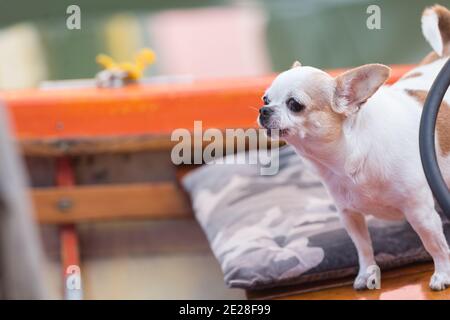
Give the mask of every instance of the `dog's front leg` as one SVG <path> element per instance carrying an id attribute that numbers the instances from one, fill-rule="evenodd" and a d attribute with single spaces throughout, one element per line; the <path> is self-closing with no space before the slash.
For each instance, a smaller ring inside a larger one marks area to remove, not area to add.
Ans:
<path id="1" fill-rule="evenodd" d="M 439 215 L 434 208 L 434 203 L 430 193 L 428 201 L 424 201 L 418 206 L 405 209 L 405 215 L 408 221 L 420 237 L 425 248 L 432 257 L 434 262 L 435 270 L 429 284 L 430 288 L 434 290 L 443 290 L 450 285 L 450 262 L 449 249 L 443 230 L 442 222 Z"/>
<path id="2" fill-rule="evenodd" d="M 350 210 L 341 210 L 341 220 L 344 226 L 356 247 L 358 255 L 359 265 L 359 271 L 353 285 L 356 290 L 360 290 L 367 289 L 367 286 L 369 278 L 372 274 L 369 267 L 374 265 L 376 266 L 370 235 L 368 229 L 364 215 Z"/>

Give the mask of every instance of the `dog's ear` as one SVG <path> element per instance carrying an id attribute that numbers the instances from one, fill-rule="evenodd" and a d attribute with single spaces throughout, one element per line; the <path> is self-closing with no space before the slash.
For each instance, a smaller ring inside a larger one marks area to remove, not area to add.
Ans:
<path id="1" fill-rule="evenodd" d="M 450 55 L 450 11 L 446 8 L 439 5 L 435 5 L 435 6 L 427 8 L 423 12 L 421 21 L 422 25 L 422 33 L 433 49 L 439 56 Z"/>
<path id="2" fill-rule="evenodd" d="M 292 64 L 291 68 L 301 67 L 301 64 L 298 60 L 296 61 Z"/>
<path id="3" fill-rule="evenodd" d="M 338 113 L 349 115 L 359 110 L 360 105 L 362 104 L 376 92 L 381 85 L 389 78 L 391 69 L 385 65 L 379 64 L 368 64 L 347 71 L 343 73 L 335 78 L 335 90 L 332 105 L 333 110 Z"/>

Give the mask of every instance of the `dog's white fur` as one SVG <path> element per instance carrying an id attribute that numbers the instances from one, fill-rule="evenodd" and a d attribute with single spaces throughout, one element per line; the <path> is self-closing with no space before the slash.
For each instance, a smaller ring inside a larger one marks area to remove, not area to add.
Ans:
<path id="1" fill-rule="evenodd" d="M 418 134 L 422 105 L 406 91 L 412 89 L 429 90 L 432 82 L 448 57 L 443 55 L 445 44 L 438 25 L 439 19 L 434 7 L 425 11 L 422 19 L 424 35 L 441 59 L 412 70 L 409 74 L 417 73 L 421 75 L 402 80 L 391 86 L 383 86 L 390 73 L 388 67 L 376 64 L 368 65 L 353 69 L 335 78 L 316 68 L 301 66 L 297 63 L 289 70 L 282 73 L 276 78 L 265 95 L 270 102 L 265 106 L 273 111 L 269 120 L 263 121 L 259 118 L 260 125 L 269 129 L 280 129 L 282 138 L 296 149 L 297 153 L 309 162 L 317 171 L 337 206 L 343 223 L 358 251 L 360 270 L 353 285 L 357 289 L 366 289 L 369 266 L 376 264 L 369 234 L 365 219 L 365 214 L 385 219 L 406 219 L 418 234 L 434 261 L 435 271 L 430 282 L 430 287 L 435 290 L 441 290 L 450 285 L 450 251 L 443 233 L 441 220 L 434 207 L 434 199 L 424 176 L 419 155 Z M 440 164 L 446 181 L 450 184 L 450 156 L 438 150 Z M 293 112 L 287 108 L 286 102 L 291 97 L 306 107 L 301 112 Z M 444 98 L 450 102 L 450 93 Z"/>

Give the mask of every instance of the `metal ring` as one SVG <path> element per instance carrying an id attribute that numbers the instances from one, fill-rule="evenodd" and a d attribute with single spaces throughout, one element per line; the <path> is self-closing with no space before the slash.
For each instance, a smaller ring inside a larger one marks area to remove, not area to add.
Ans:
<path id="1" fill-rule="evenodd" d="M 450 85 L 450 60 L 448 60 L 437 76 L 429 92 L 425 102 L 420 122 L 419 141 L 420 154 L 423 168 L 427 181 L 436 200 L 445 214 L 450 218 L 450 193 L 439 168 L 437 160 L 435 145 L 435 129 L 438 112 L 447 90 Z"/>

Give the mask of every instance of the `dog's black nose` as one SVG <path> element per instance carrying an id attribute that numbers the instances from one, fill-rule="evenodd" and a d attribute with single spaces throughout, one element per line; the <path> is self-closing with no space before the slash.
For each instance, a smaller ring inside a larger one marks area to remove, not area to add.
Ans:
<path id="1" fill-rule="evenodd" d="M 259 111 L 260 115 L 265 116 L 269 116 L 273 113 L 273 109 L 269 107 L 263 107 L 259 109 Z"/>

